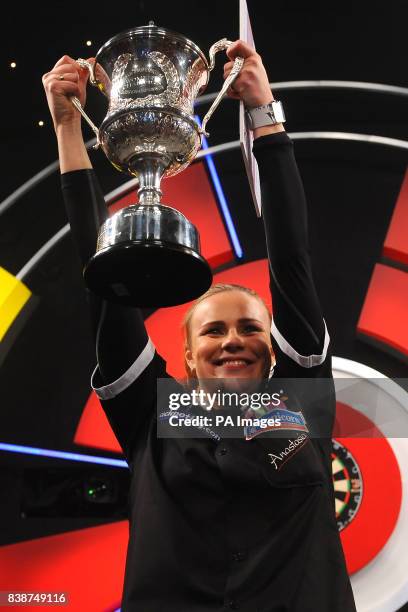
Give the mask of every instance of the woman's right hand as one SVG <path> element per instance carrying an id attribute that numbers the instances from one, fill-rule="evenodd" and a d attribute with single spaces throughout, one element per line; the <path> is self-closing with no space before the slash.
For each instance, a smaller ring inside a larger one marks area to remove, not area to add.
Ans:
<path id="1" fill-rule="evenodd" d="M 42 80 L 46 95 L 48 104 L 53 121 L 55 130 L 62 126 L 76 125 L 80 125 L 81 119 L 81 115 L 73 105 L 70 98 L 75 95 L 80 101 L 82 106 L 85 106 L 86 96 L 86 88 L 89 75 L 89 71 L 80 67 L 76 61 L 65 54 L 55 65 L 51 71 L 43 75 Z"/>

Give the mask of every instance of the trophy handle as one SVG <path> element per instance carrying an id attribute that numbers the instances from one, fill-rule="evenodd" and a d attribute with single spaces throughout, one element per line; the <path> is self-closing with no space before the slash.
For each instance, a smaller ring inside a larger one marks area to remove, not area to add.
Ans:
<path id="1" fill-rule="evenodd" d="M 92 147 L 97 150 L 99 148 L 101 143 L 100 144 L 99 130 L 86 113 L 83 108 L 80 101 L 76 96 L 72 96 L 70 99 L 75 108 L 77 109 L 94 132 L 96 136 L 97 140 L 96 144 Z"/>
<path id="2" fill-rule="evenodd" d="M 103 94 L 108 95 L 106 84 L 96 78 L 95 73 L 95 68 L 96 64 L 78 57 L 76 61 L 80 66 L 82 68 L 88 69 L 90 74 L 90 83 L 93 85 L 98 87 Z M 97 141 L 94 147 L 96 149 L 100 147 L 100 137 L 99 130 L 84 110 L 79 99 L 75 96 L 72 96 L 70 99 L 75 108 L 77 109 L 96 135 Z"/>
<path id="3" fill-rule="evenodd" d="M 237 77 L 242 68 L 244 61 L 244 59 L 240 57 L 236 57 L 231 72 L 225 80 L 222 88 L 218 94 L 210 108 L 203 119 L 200 131 L 201 136 L 209 136 L 205 129 L 206 125 L 209 120 L 230 86 Z M 219 51 L 227 49 L 233 42 L 225 38 L 218 41 L 212 45 L 209 51 L 210 62 L 209 65 L 209 71 L 213 70 L 215 63 L 215 54 Z"/>

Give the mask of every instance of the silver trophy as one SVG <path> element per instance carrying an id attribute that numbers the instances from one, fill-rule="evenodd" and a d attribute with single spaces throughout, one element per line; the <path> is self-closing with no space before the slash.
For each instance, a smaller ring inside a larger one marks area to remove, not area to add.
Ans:
<path id="1" fill-rule="evenodd" d="M 200 148 L 207 122 L 243 66 L 243 58 L 236 58 L 231 72 L 202 122 L 201 128 L 194 118 L 194 100 L 206 88 L 216 53 L 227 48 L 232 43 L 224 38 L 210 47 L 209 62 L 197 45 L 181 35 L 156 26 L 152 22 L 147 26 L 138 27 L 117 35 L 101 47 L 93 63 L 79 59 L 77 63 L 90 70 L 90 82 L 101 90 L 109 100 L 108 112 L 98 130 L 83 110 L 78 99 L 74 97 L 72 102 L 97 134 L 97 142 L 116 169 L 138 178 L 138 204 L 128 206 L 114 214 L 103 223 L 99 231 L 96 252 L 84 269 L 85 282 L 92 291 L 109 300 L 128 305 L 159 307 L 184 303 L 204 293 L 212 282 L 211 268 L 200 253 L 200 244 L 198 230 L 184 215 L 173 207 L 161 204 L 161 178 L 174 176 L 185 169 L 192 161 Z"/>

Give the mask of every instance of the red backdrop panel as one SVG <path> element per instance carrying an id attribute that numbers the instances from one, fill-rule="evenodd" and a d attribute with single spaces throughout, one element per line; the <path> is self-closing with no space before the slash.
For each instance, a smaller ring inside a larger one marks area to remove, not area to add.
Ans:
<path id="1" fill-rule="evenodd" d="M 74 438 L 74 443 L 109 451 L 117 452 L 122 454 L 122 450 L 101 407 L 99 400 L 96 394 L 92 391 L 86 403 L 76 430 Z"/>
<path id="2" fill-rule="evenodd" d="M 408 177 L 408 171 L 407 169 L 398 198 L 383 248 L 383 255 L 388 258 L 404 264 L 408 265 Z"/>
<path id="3" fill-rule="evenodd" d="M 408 273 L 382 264 L 376 264 L 357 327 L 359 332 L 391 347 L 403 355 L 408 356 L 408 327 L 407 323 L 408 305 Z"/>
<path id="4" fill-rule="evenodd" d="M 49 592 L 68 592 L 69 602 L 65 609 L 74 612 L 105 612 L 112 609 L 113 604 L 120 601 L 122 591 L 128 535 L 128 524 L 126 520 L 108 525 L 80 530 L 0 547 L 0 591 Z M 35 606 L 35 610 L 49 610 L 55 608 L 48 606 Z M 6 607 L 8 611 L 21 610 L 21 606 Z"/>

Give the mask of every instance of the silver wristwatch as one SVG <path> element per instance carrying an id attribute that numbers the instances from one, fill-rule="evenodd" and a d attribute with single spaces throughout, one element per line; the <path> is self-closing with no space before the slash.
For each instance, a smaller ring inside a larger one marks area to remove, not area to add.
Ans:
<path id="1" fill-rule="evenodd" d="M 248 118 L 249 126 L 251 130 L 261 127 L 283 123 L 286 121 L 282 105 L 280 101 L 273 101 L 267 104 L 253 108 L 246 109 L 246 113 Z"/>

